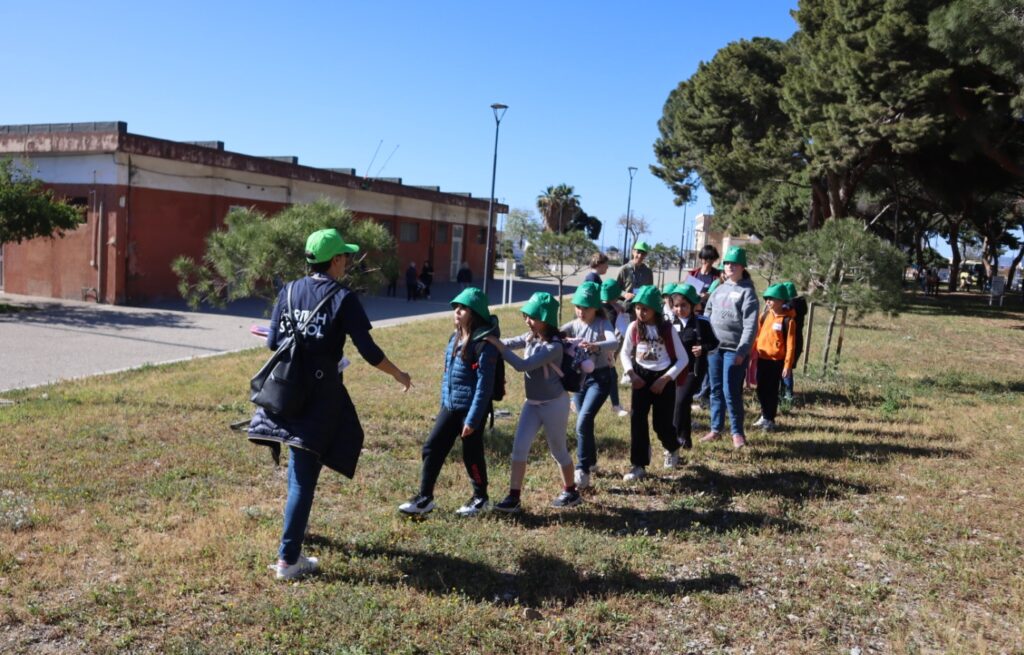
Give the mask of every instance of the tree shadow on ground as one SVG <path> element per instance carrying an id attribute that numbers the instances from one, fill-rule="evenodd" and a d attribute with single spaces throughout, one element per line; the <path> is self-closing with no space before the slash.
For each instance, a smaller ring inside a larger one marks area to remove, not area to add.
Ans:
<path id="1" fill-rule="evenodd" d="M 858 393 L 856 397 L 844 392 L 820 390 L 799 391 L 796 395 L 798 409 L 802 406 L 837 406 L 860 407 L 869 403 L 876 403 L 881 401 L 881 397 L 873 394 Z"/>
<path id="2" fill-rule="evenodd" d="M 783 498 L 801 505 L 807 502 L 823 498 L 834 498 L 868 493 L 871 489 L 864 485 L 847 481 L 821 474 L 798 470 L 761 472 L 750 475 L 731 475 L 702 466 L 695 466 L 687 470 L 687 475 L 677 480 L 674 486 L 677 493 L 703 492 L 725 503 L 735 496 L 754 493 Z"/>
<path id="3" fill-rule="evenodd" d="M 27 305 L 25 310 L 14 313 L 0 313 L 0 324 L 7 322 L 44 325 L 49 328 L 59 327 L 83 329 L 128 329 L 140 327 L 162 327 L 188 329 L 203 329 L 186 315 L 172 312 L 136 311 L 108 308 L 101 305 L 64 305 L 56 303 L 39 302 Z"/>
<path id="4" fill-rule="evenodd" d="M 937 377 L 927 376 L 917 381 L 915 385 L 924 389 L 966 394 L 987 394 L 1024 393 L 1024 380 L 1001 381 L 974 379 L 966 379 L 962 376 L 953 375 L 946 377 Z"/>
<path id="5" fill-rule="evenodd" d="M 504 571 L 486 563 L 443 553 L 425 552 L 396 547 L 358 546 L 354 552 L 342 545 L 339 550 L 347 550 L 356 565 L 351 568 L 342 563 L 340 572 L 326 571 L 321 577 L 331 582 L 390 584 L 396 586 L 410 586 L 432 595 L 460 594 L 476 601 L 503 604 L 518 604 L 539 609 L 553 601 L 569 606 L 584 598 L 638 594 L 665 597 L 703 592 L 728 593 L 744 589 L 740 579 L 733 574 L 722 573 L 689 579 L 674 579 L 642 576 L 627 567 L 614 563 L 599 571 L 583 571 L 559 558 L 529 550 L 521 554 L 512 570 Z M 368 575 L 359 571 L 359 562 L 366 559 L 377 560 L 391 570 L 382 574 L 377 570 Z M 339 547 L 329 540 L 320 538 L 317 545 L 334 549 Z"/>
<path id="6" fill-rule="evenodd" d="M 1003 306 L 989 306 L 989 294 L 959 292 L 952 294 L 945 294 L 938 297 L 932 297 L 904 295 L 904 305 L 902 311 L 909 314 L 947 316 L 974 316 L 993 319 L 1006 318 L 1019 318 L 1024 311 L 1024 307 L 1016 296 L 1006 296 Z"/>
<path id="7" fill-rule="evenodd" d="M 866 461 L 885 463 L 894 458 L 906 457 L 911 458 L 965 458 L 969 455 L 961 450 L 941 447 L 921 446 L 911 446 L 881 442 L 849 441 L 787 440 L 773 443 L 773 448 L 760 450 L 757 455 L 759 459 L 772 459 L 786 461 L 802 460 L 849 461 Z"/>

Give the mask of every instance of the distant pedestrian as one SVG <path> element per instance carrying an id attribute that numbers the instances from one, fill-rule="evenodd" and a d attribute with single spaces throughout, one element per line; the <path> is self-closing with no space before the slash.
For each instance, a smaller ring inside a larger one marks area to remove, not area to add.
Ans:
<path id="1" fill-rule="evenodd" d="M 407 302 L 414 301 L 416 300 L 418 293 L 418 277 L 415 262 L 410 262 L 408 267 L 405 272 L 405 281 L 407 292 Z"/>
<path id="2" fill-rule="evenodd" d="M 419 279 L 423 286 L 422 291 L 424 297 L 430 300 L 431 294 L 431 288 L 433 280 L 433 268 L 429 261 L 424 261 L 420 272 Z"/>
<path id="3" fill-rule="evenodd" d="M 590 261 L 590 270 L 585 277 L 585 281 L 593 282 L 599 285 L 602 283 L 602 276 L 607 272 L 609 265 L 609 258 L 604 253 L 598 252 L 592 255 Z"/>
<path id="4" fill-rule="evenodd" d="M 464 289 L 472 284 L 472 272 L 467 262 L 463 261 L 457 272 L 456 281 Z"/>

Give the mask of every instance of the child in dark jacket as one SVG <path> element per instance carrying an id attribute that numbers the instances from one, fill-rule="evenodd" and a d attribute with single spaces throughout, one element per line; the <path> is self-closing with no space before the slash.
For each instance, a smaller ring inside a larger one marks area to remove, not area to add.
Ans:
<path id="1" fill-rule="evenodd" d="M 753 424 L 766 432 L 774 430 L 779 397 L 780 380 L 786 377 L 792 370 L 794 362 L 796 334 L 795 311 L 783 307 L 788 298 L 788 293 L 782 284 L 774 284 L 763 293 L 768 308 L 761 317 L 755 344 L 755 348 L 758 354 L 757 369 L 757 392 L 761 407 L 761 418 Z"/>
<path id="2" fill-rule="evenodd" d="M 707 354 L 719 345 L 708 320 L 696 314 L 695 309 L 700 303 L 700 297 L 693 285 L 681 284 L 674 287 L 671 294 L 674 317 L 672 321 L 673 327 L 677 330 L 687 357 L 687 373 L 680 376 L 685 378 L 677 390 L 674 418 L 677 438 L 683 449 L 692 449 L 692 404 L 694 396 L 701 388 L 707 373 Z"/>
<path id="3" fill-rule="evenodd" d="M 786 307 L 793 310 L 795 314 L 794 320 L 796 328 L 795 349 L 792 368 L 787 376 L 782 378 L 782 386 L 780 390 L 785 400 L 791 403 L 794 397 L 793 369 L 795 369 L 800 359 L 804 345 L 803 337 L 805 320 L 808 312 L 808 307 L 806 299 L 799 295 L 796 285 L 790 281 L 782 283 L 789 297 L 786 303 Z"/>
<path id="4" fill-rule="evenodd" d="M 455 512 L 461 516 L 474 516 L 489 508 L 483 436 L 485 422 L 493 392 L 498 354 L 496 347 L 484 340 L 488 336 L 498 336 L 498 319 L 489 313 L 487 296 L 474 287 L 468 287 L 451 300 L 455 329 L 446 349 L 441 391 L 441 404 L 434 427 L 422 449 L 423 460 L 419 493 L 398 507 L 402 513 L 413 515 L 427 514 L 434 509 L 434 487 L 444 462 L 458 437 L 462 439 L 464 464 L 472 485 L 472 498 Z"/>

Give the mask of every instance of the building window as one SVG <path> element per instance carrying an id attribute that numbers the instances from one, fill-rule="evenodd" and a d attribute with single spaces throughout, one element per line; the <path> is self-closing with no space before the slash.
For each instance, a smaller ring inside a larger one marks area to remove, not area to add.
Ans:
<path id="1" fill-rule="evenodd" d="M 448 224 L 438 224 L 436 234 L 436 243 L 446 243 L 448 240 Z"/>
<path id="2" fill-rule="evenodd" d="M 383 227 L 393 236 L 395 235 L 395 228 L 394 221 L 387 219 L 374 219 L 377 223 Z"/>
<path id="3" fill-rule="evenodd" d="M 487 229 L 482 227 L 478 229 L 476 243 L 479 244 L 486 244 L 487 238 Z"/>
<path id="4" fill-rule="evenodd" d="M 400 224 L 400 229 L 399 240 L 402 242 L 417 242 L 419 239 L 419 227 L 418 223 L 404 222 Z"/>

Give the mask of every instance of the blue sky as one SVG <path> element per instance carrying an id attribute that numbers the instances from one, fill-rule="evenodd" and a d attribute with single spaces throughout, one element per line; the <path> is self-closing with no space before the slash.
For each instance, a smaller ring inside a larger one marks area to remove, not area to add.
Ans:
<path id="1" fill-rule="evenodd" d="M 490 187 L 495 122 L 489 104 L 499 102 L 510 105 L 500 129 L 496 196 L 512 207 L 532 208 L 547 185 L 573 184 L 586 211 L 606 222 L 606 246 L 623 242 L 614 222 L 627 210 L 628 165 L 640 168 L 633 183 L 632 210 L 652 223 L 652 240 L 679 245 L 683 215 L 666 186 L 649 172 L 661 109 L 670 91 L 727 42 L 761 35 L 784 39 L 793 34 L 795 0 L 603 2 L 308 2 L 304 3 L 236 2 L 99 2 L 33 2 L 5 3 L 5 36 L 0 47 L 5 63 L 5 97 L 0 109 L 0 124 L 124 120 L 132 132 L 177 140 L 223 140 L 229 150 L 258 155 L 297 155 L 305 165 L 354 168 L 363 175 L 382 141 L 370 173 L 487 197 Z M 710 206 L 704 194 L 686 210 L 689 218 Z"/>

